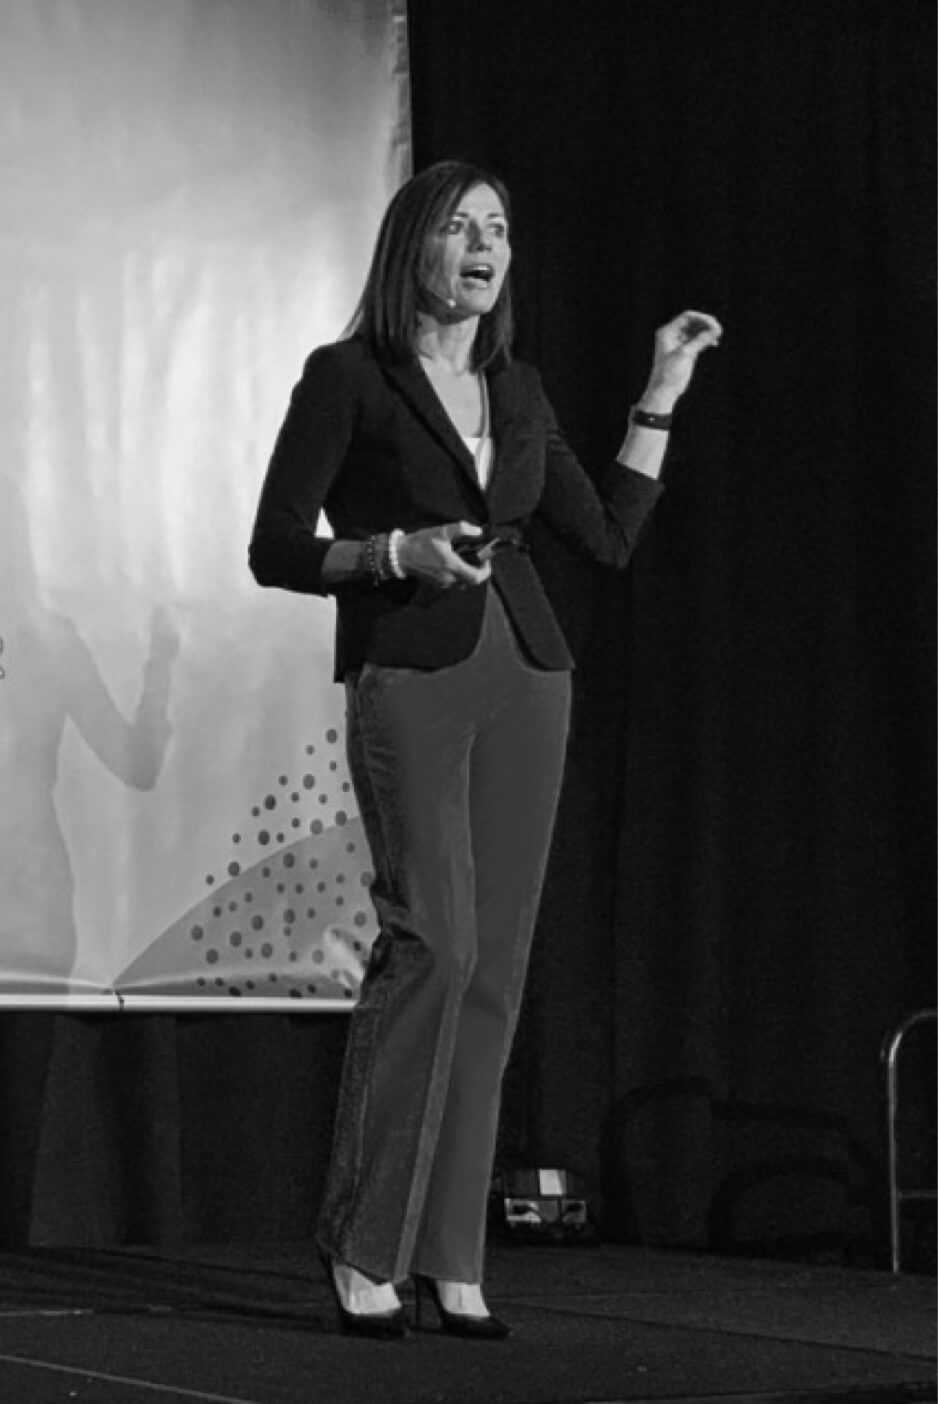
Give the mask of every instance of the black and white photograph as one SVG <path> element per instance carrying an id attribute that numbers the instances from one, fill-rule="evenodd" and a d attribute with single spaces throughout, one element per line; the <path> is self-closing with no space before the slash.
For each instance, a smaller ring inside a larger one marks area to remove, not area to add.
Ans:
<path id="1" fill-rule="evenodd" d="M 925 0 L 7 0 L 0 15 L 0 1004 L 0 1404 L 936 1404 L 938 509 L 936 151 L 938 11 Z"/>

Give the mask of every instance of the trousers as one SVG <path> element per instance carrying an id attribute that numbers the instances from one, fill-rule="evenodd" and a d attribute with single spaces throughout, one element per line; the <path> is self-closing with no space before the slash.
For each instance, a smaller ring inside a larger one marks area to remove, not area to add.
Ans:
<path id="1" fill-rule="evenodd" d="M 371 895 L 380 927 L 351 1018 L 337 1108 L 332 1155 L 317 1227 L 317 1242 L 329 1255 L 383 1280 L 402 1281 L 411 1271 L 469 1284 L 482 1281 L 488 1193 L 496 1140 L 502 1079 L 515 1030 L 562 778 L 570 711 L 570 673 L 542 670 L 525 658 L 495 588 L 488 584 L 483 629 L 473 655 L 456 665 L 432 672 L 370 665 L 346 679 L 348 763 L 374 866 Z"/>

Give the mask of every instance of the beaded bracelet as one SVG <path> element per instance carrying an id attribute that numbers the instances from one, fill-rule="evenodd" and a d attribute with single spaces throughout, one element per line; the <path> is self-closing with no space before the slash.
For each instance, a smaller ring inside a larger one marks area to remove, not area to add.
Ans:
<path id="1" fill-rule="evenodd" d="M 365 564 L 374 586 L 378 588 L 384 581 L 386 576 L 382 566 L 382 560 L 387 538 L 380 535 L 371 535 L 366 540 L 364 550 Z"/>

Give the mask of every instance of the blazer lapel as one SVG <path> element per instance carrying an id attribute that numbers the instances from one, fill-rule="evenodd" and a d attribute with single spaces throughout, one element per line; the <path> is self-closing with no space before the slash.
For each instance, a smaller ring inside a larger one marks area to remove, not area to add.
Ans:
<path id="1" fill-rule="evenodd" d="M 500 476 L 500 468 L 511 456 L 512 440 L 519 422 L 518 409 L 517 386 L 510 366 L 487 377 L 489 397 L 491 430 L 494 442 L 493 468 L 486 490 L 486 496 L 490 504 Z"/>
<path id="2" fill-rule="evenodd" d="M 417 359 L 414 357 L 406 361 L 386 364 L 383 369 L 410 407 L 480 491 L 474 459 L 459 434 Z"/>

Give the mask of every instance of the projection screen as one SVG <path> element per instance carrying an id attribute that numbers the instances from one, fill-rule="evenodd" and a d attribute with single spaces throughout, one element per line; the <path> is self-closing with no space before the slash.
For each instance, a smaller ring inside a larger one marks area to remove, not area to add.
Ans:
<path id="1" fill-rule="evenodd" d="M 373 935 L 367 851 L 344 763 L 342 693 L 331 681 L 334 608 L 331 602 L 259 589 L 247 570 L 247 545 L 263 473 L 292 388 L 310 348 L 340 335 L 357 298 L 382 210 L 410 164 L 405 0 L 14 0 L 0 15 L 3 307 L 0 444 L 0 1005 L 86 1008 L 350 1008 Z"/>

